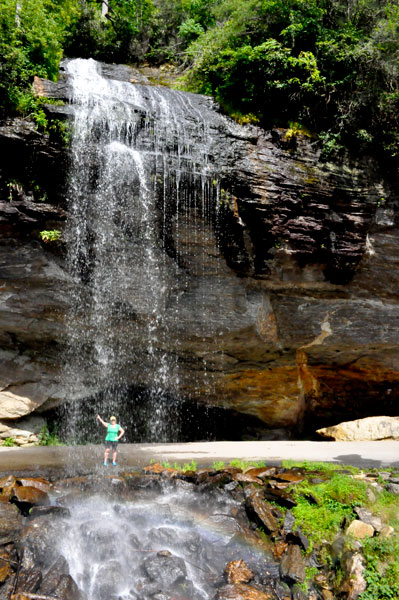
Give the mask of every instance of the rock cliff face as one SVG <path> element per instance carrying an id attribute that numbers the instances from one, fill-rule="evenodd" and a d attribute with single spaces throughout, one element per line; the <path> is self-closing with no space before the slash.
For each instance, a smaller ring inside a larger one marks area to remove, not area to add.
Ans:
<path id="1" fill-rule="evenodd" d="M 210 99 L 191 94 L 187 96 L 187 123 L 205 110 L 213 115 L 208 125 L 211 142 L 209 153 L 218 170 L 217 210 L 211 211 L 210 228 L 195 210 L 176 225 L 176 210 L 170 201 L 162 205 L 166 215 L 158 229 L 170 264 L 185 275 L 172 282 L 167 303 L 177 317 L 168 328 L 167 347 L 156 349 L 174 356 L 179 372 L 178 394 L 183 398 L 255 416 L 265 427 L 299 431 L 358 417 L 396 414 L 399 373 L 399 320 L 398 197 L 397 180 L 381 176 L 371 161 L 332 163 L 321 162 L 316 141 L 309 138 L 291 138 L 282 130 L 265 131 L 251 126 L 240 127 L 220 115 Z M 65 198 L 68 174 L 68 151 L 59 142 L 37 132 L 29 122 L 16 119 L 0 126 L 0 148 L 2 152 L 0 214 L 0 337 L 1 351 L 0 380 L 0 418 L 5 424 L 47 410 L 67 400 L 83 399 L 101 391 L 89 377 L 67 378 L 63 366 L 66 359 L 66 316 L 77 287 L 89 285 L 84 278 L 77 282 L 66 269 L 64 241 L 43 243 L 38 236 L 41 230 L 64 229 L 68 208 Z M 142 339 L 145 318 L 137 316 L 134 285 L 130 285 L 118 336 L 128 336 L 132 351 L 110 385 L 151 386 L 151 376 L 143 366 L 149 357 Z M 68 79 L 63 75 L 58 84 L 36 81 L 39 94 L 64 98 L 68 96 Z M 50 115 L 69 119 L 71 106 L 47 106 Z M 121 79 L 137 81 L 138 75 L 124 68 Z M 118 79 L 115 67 L 102 74 Z M 200 302 L 204 310 L 201 322 L 196 308 Z"/>

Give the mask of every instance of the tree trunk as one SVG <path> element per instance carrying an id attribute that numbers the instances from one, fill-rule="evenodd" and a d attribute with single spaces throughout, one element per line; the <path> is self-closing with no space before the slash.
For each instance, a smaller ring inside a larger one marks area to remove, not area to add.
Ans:
<path id="1" fill-rule="evenodd" d="M 21 23 L 20 18 L 20 14 L 22 7 L 22 1 L 24 0 L 19 0 L 16 2 L 16 6 L 15 19 L 17 27 L 20 27 Z"/>
<path id="2" fill-rule="evenodd" d="M 102 16 L 106 17 L 105 16 L 107 15 L 109 8 L 109 0 L 103 0 L 102 5 Z"/>

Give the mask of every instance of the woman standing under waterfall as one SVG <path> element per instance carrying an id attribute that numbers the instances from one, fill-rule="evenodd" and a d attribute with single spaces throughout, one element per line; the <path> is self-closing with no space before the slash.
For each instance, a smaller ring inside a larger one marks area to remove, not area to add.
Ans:
<path id="1" fill-rule="evenodd" d="M 117 446 L 118 442 L 125 432 L 123 428 L 116 422 L 117 420 L 115 416 L 111 416 L 109 423 L 105 422 L 98 414 L 97 418 L 101 423 L 101 424 L 107 428 L 107 432 L 105 440 L 104 466 L 107 466 L 108 462 L 109 453 L 112 448 L 112 465 L 116 467 Z"/>

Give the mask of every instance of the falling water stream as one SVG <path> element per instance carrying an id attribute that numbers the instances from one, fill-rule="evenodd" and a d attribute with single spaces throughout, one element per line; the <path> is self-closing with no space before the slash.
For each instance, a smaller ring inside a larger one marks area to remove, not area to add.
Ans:
<path id="1" fill-rule="evenodd" d="M 76 284 L 68 320 L 65 378 L 95 395 L 100 390 L 105 418 L 121 406 L 118 394 L 130 372 L 149 390 L 148 439 L 158 441 L 171 438 L 178 419 L 164 420 L 165 394 L 170 398 L 179 396 L 179 353 L 187 306 L 183 302 L 190 265 L 196 272 L 195 310 L 196 336 L 215 334 L 211 313 L 223 312 L 207 286 L 208 277 L 218 286 L 215 250 L 205 255 L 204 246 L 217 249 L 212 221 L 218 209 L 220 186 L 214 170 L 208 131 L 208 115 L 191 104 L 190 94 L 106 79 L 101 73 L 101 65 L 92 60 L 75 59 L 65 63 L 72 89 L 71 98 L 74 114 L 71 148 L 68 221 L 67 226 L 68 268 Z M 242 558 L 264 561 L 264 555 L 248 545 L 237 516 L 242 508 L 232 497 L 217 490 L 205 495 L 183 481 L 177 486 L 155 491 L 141 490 L 126 498 L 98 493 L 82 495 L 68 505 L 71 514 L 57 534 L 56 546 L 68 561 L 70 573 L 88 600 L 131 600 L 139 598 L 206 600 L 213 598 L 227 561 Z M 82 427 L 81 407 L 76 402 L 68 417 L 72 433 Z"/>
<path id="2" fill-rule="evenodd" d="M 92 60 L 75 59 L 67 62 L 66 67 L 72 85 L 71 100 L 74 107 L 69 194 L 69 219 L 67 227 L 68 267 L 77 283 L 68 322 L 68 349 L 64 378 L 94 393 L 103 392 L 102 407 L 106 414 L 119 408 L 118 390 L 123 388 L 127 373 L 136 373 L 136 381 L 148 387 L 151 400 L 148 415 L 148 438 L 159 441 L 170 439 L 176 418 L 164 419 L 165 394 L 177 398 L 179 394 L 179 327 L 184 327 L 184 309 L 180 300 L 186 291 L 187 265 L 194 257 L 199 281 L 204 280 L 210 267 L 204 257 L 195 256 L 201 246 L 197 241 L 214 237 L 211 221 L 218 206 L 219 185 L 210 158 L 207 114 L 191 104 L 190 95 L 171 90 L 107 79 L 101 75 L 101 65 Z M 202 293 L 200 282 L 195 304 L 197 328 L 208 333 L 212 325 L 208 315 L 209 297 L 205 285 Z M 70 413 L 69 422 L 72 430 L 81 427 L 81 415 L 78 409 Z"/>

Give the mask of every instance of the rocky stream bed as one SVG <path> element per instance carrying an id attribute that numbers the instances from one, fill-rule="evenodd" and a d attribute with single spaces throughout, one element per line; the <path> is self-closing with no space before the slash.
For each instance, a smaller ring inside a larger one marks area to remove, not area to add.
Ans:
<path id="1" fill-rule="evenodd" d="M 299 468 L 234 466 L 183 471 L 156 463 L 143 469 L 120 472 L 107 469 L 102 473 L 58 479 L 7 474 L 0 481 L 0 600 L 142 600 L 331 600 L 335 598 L 354 600 L 363 594 L 368 586 L 362 546 L 370 539 L 395 540 L 398 533 L 389 524 L 384 513 L 378 514 L 369 510 L 381 495 L 391 494 L 398 513 L 399 476 L 393 472 L 338 470 L 351 483 L 361 486 L 365 500 L 364 505 L 355 501 L 333 536 L 327 534 L 319 539 L 304 531 L 294 513 L 300 501 L 322 509 L 319 490 L 331 477 L 331 472 Z M 343 497 L 335 500 L 338 511 L 348 500 Z"/>

